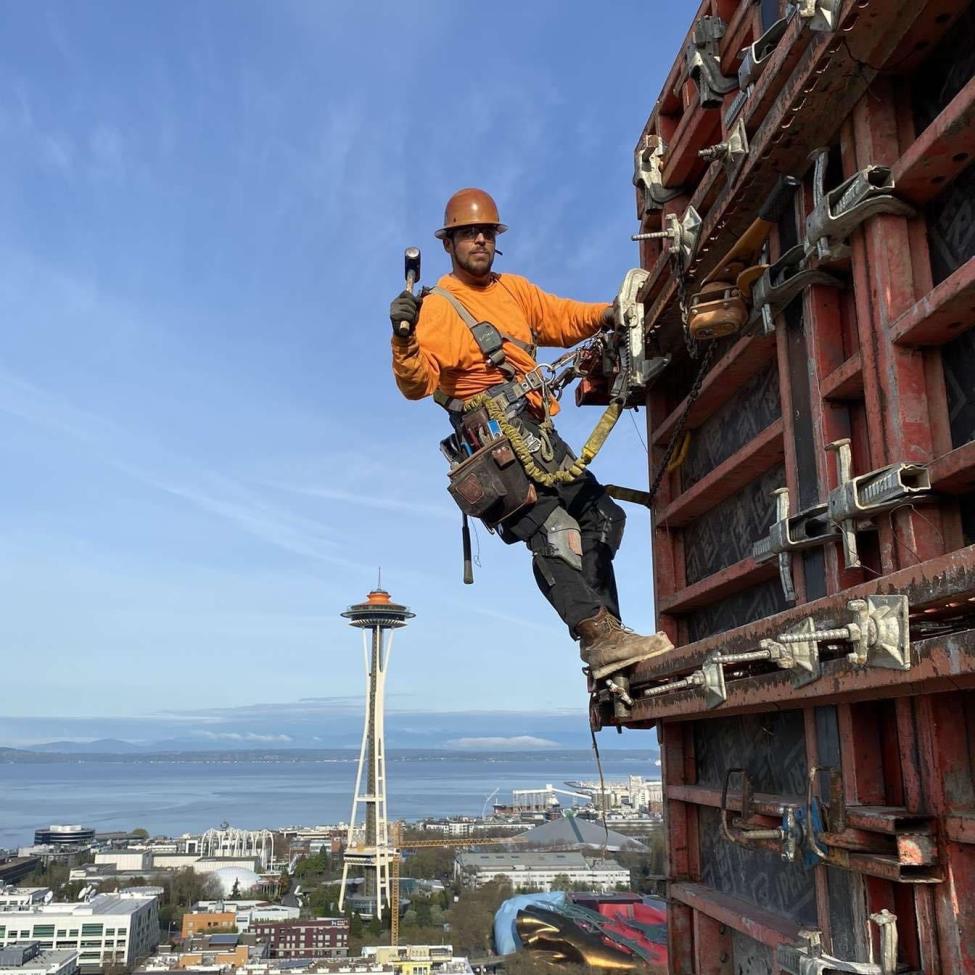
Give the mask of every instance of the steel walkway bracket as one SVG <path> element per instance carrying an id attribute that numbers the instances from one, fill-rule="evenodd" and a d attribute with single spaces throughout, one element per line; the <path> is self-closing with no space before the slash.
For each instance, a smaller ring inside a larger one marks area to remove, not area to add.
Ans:
<path id="1" fill-rule="evenodd" d="M 805 245 L 799 244 L 784 253 L 774 264 L 764 267 L 761 274 L 751 282 L 751 310 L 749 326 L 755 326 L 761 323 L 762 334 L 772 334 L 775 328 L 775 318 L 796 297 L 807 288 L 817 284 L 840 288 L 844 287 L 844 282 L 839 278 L 818 268 L 811 268 L 806 265 Z"/>
<path id="2" fill-rule="evenodd" d="M 777 557 L 782 588 L 786 601 L 795 602 L 796 596 L 792 574 L 792 553 L 803 549 L 821 546 L 832 540 L 840 537 L 840 532 L 829 522 L 826 505 L 819 505 L 789 517 L 789 488 L 783 487 L 773 492 L 776 502 L 777 520 L 770 526 L 768 537 L 757 542 L 753 546 L 752 555 L 756 562 L 762 563 Z"/>
<path id="3" fill-rule="evenodd" d="M 828 498 L 829 519 L 841 530 L 846 569 L 861 567 L 856 538 L 856 530 L 873 527 L 871 520 L 874 515 L 930 498 L 931 494 L 930 478 L 926 466 L 903 463 L 889 466 L 857 477 L 852 476 L 851 440 L 845 438 L 828 445 L 827 449 L 837 453 L 838 487 L 830 492 Z"/>
<path id="4" fill-rule="evenodd" d="M 870 915 L 870 920 L 878 927 L 880 934 L 880 962 L 853 962 L 837 958 L 825 953 L 822 946 L 822 933 L 818 930 L 800 930 L 798 945 L 779 945 L 776 951 L 776 960 L 781 971 L 790 975 L 831 975 L 835 973 L 851 973 L 855 975 L 894 975 L 897 971 L 897 954 L 898 938 L 895 915 L 885 909 L 879 913 Z"/>
<path id="5" fill-rule="evenodd" d="M 720 17 L 704 16 L 695 23 L 690 43 L 686 51 L 686 64 L 688 76 L 693 79 L 698 89 L 700 106 L 704 108 L 720 108 L 723 102 L 723 96 L 738 88 L 738 78 L 724 76 L 721 71 L 719 53 L 720 41 L 725 32 L 725 23 Z"/>
<path id="6" fill-rule="evenodd" d="M 784 35 L 792 16 L 784 16 L 774 23 L 754 42 L 741 52 L 742 59 L 738 71 L 738 77 L 739 87 L 744 91 L 756 83 L 764 71 L 773 53 Z"/>
<path id="7" fill-rule="evenodd" d="M 832 190 L 827 191 L 824 184 L 829 155 L 829 149 L 820 149 L 815 152 L 814 207 L 806 219 L 805 230 L 805 250 L 808 257 L 814 255 L 824 261 L 840 260 L 848 256 L 850 251 L 846 242 L 852 232 L 870 218 L 882 214 L 898 215 L 907 217 L 916 215 L 913 208 L 893 195 L 894 183 L 889 167 L 872 165 L 866 167 Z"/>
<path id="8" fill-rule="evenodd" d="M 685 187 L 664 187 L 662 177 L 662 163 L 667 147 L 658 135 L 645 135 L 635 151 L 633 184 L 641 192 L 641 210 L 644 217 L 653 212 L 661 210 L 664 205 L 686 192 Z"/>

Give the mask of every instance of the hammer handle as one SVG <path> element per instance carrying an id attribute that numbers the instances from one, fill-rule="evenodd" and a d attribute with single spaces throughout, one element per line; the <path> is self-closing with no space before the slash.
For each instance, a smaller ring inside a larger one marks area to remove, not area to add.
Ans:
<path id="1" fill-rule="evenodd" d="M 467 513 L 463 514 L 462 527 L 463 559 L 463 578 L 464 584 L 468 585 L 473 584 L 474 580 L 472 559 L 471 542 L 471 537 Z"/>
<path id="2" fill-rule="evenodd" d="M 408 337 L 412 331 L 412 327 L 410 323 L 405 321 L 401 321 L 397 329 L 398 335 L 403 338 Z M 416 277 L 414 270 L 410 270 L 406 275 L 405 286 L 407 291 L 412 292 L 415 285 Z"/>

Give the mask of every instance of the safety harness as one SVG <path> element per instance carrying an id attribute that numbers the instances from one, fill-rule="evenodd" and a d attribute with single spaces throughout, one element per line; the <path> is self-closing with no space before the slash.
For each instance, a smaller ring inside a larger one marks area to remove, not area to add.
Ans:
<path id="1" fill-rule="evenodd" d="M 539 423 L 541 446 L 536 448 L 547 462 L 555 457 L 549 438 L 554 429 L 549 412 L 545 378 L 539 370 L 534 370 L 520 379 L 505 354 L 504 342 L 510 342 L 527 352 L 534 359 L 537 346 L 516 339 L 488 322 L 478 322 L 458 298 L 446 289 L 435 287 L 427 292 L 442 297 L 452 306 L 469 330 L 488 364 L 497 369 L 506 380 L 466 400 L 450 397 L 438 388 L 433 395 L 434 400 L 451 414 L 466 413 L 483 407 L 508 439 L 514 452 L 525 471 L 533 481 L 547 487 L 574 482 L 581 476 L 600 450 L 622 413 L 622 402 L 616 401 L 610 403 L 584 445 L 578 458 L 562 469 L 547 471 L 536 462 L 522 430 L 513 421 L 521 410 L 522 402 L 530 392 L 537 391 L 542 395 L 543 418 Z"/>

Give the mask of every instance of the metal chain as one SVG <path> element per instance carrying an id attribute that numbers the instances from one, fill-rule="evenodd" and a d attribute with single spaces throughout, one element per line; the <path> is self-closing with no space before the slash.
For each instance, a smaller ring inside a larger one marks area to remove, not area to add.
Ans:
<path id="1" fill-rule="evenodd" d="M 687 286 L 682 259 L 679 251 L 674 255 L 673 264 L 673 276 L 676 283 L 678 304 L 682 326 L 682 330 L 685 346 L 689 355 L 692 360 L 697 359 L 699 352 L 698 342 L 691 336 L 689 325 L 689 302 Z"/>
<path id="2" fill-rule="evenodd" d="M 707 344 L 706 350 L 699 361 L 698 369 L 691 388 L 688 394 L 685 407 L 675 426 L 674 431 L 662 458 L 655 478 L 650 488 L 648 506 L 652 505 L 660 485 L 667 472 L 667 468 L 674 453 L 682 439 L 691 408 L 698 397 L 715 352 L 717 343 L 712 341 Z"/>

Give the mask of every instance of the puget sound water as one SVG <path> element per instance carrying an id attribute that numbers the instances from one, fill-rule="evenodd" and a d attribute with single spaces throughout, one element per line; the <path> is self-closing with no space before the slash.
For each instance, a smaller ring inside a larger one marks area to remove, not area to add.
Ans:
<path id="1" fill-rule="evenodd" d="M 357 752 L 333 752 L 323 757 L 282 752 L 262 756 L 228 753 L 218 755 L 114 756 L 109 760 L 85 754 L 32 763 L 0 764 L 0 849 L 32 843 L 35 828 L 53 823 L 82 823 L 102 832 L 146 828 L 153 836 L 205 831 L 224 822 L 247 829 L 346 822 L 350 816 Z M 568 790 L 565 781 L 598 779 L 592 751 L 551 751 L 537 752 L 462 753 L 442 751 L 392 752 L 387 757 L 388 816 L 407 820 L 446 815 L 478 815 L 493 802 L 511 802 L 511 789 L 540 788 L 548 784 Z M 618 780 L 630 775 L 659 778 L 655 752 L 617 751 L 602 756 L 605 778 Z"/>

